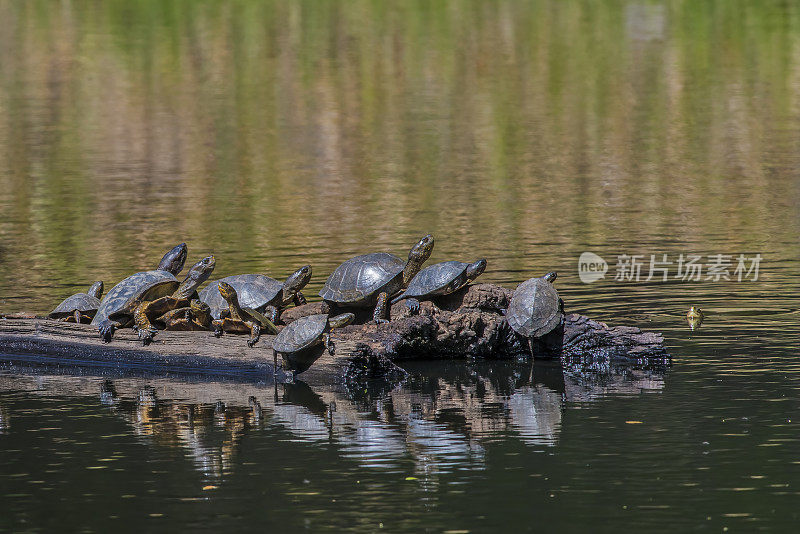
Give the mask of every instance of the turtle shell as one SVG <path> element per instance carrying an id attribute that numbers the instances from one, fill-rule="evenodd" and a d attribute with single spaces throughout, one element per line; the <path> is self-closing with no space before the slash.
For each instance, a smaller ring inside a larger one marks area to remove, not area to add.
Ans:
<path id="1" fill-rule="evenodd" d="M 432 265 L 423 269 L 413 278 L 405 292 L 401 296 L 402 298 L 409 297 L 422 297 L 446 294 L 450 284 L 460 278 L 461 282 L 459 286 L 466 282 L 466 272 L 470 264 L 457 261 L 447 261 Z"/>
<path id="2" fill-rule="evenodd" d="M 199 293 L 199 298 L 211 307 L 211 314 L 214 319 L 219 319 L 222 311 L 228 309 L 228 304 L 219 292 L 219 282 L 225 282 L 233 286 L 237 293 L 240 306 L 244 308 L 251 308 L 258 311 L 263 311 L 265 307 L 271 304 L 280 294 L 283 288 L 283 283 L 265 275 L 257 274 L 240 274 L 226 277 L 211 283 Z"/>
<path id="3" fill-rule="evenodd" d="M 402 288 L 402 274 L 406 262 L 389 253 L 372 253 L 352 258 L 339 265 L 329 277 L 319 295 L 327 301 L 355 306 L 369 306 L 375 303 L 380 292 L 385 291 L 391 296 Z"/>
<path id="4" fill-rule="evenodd" d="M 300 351 L 313 345 L 319 341 L 327 326 L 328 322 L 328 314 L 317 314 L 298 319 L 292 322 L 280 331 L 273 342 L 273 349 L 277 352 L 288 354 Z"/>
<path id="5" fill-rule="evenodd" d="M 97 310 L 101 304 L 99 299 L 86 293 L 78 293 L 68 297 L 57 306 L 48 316 L 55 319 L 68 316 L 72 314 L 76 311 L 85 312 L 92 312 Z"/>
<path id="6" fill-rule="evenodd" d="M 553 284 L 542 278 L 532 278 L 522 283 L 516 288 L 507 311 L 507 320 L 513 330 L 524 337 L 540 337 L 548 333 L 558 326 L 562 318 L 558 294 Z"/>
<path id="7" fill-rule="evenodd" d="M 127 309 L 134 299 L 144 295 L 150 301 L 173 293 L 180 286 L 177 278 L 169 272 L 161 270 L 154 270 L 136 273 L 124 279 L 112 288 L 101 302 L 98 310 L 91 324 L 96 325 L 107 319 L 114 313 Z"/>

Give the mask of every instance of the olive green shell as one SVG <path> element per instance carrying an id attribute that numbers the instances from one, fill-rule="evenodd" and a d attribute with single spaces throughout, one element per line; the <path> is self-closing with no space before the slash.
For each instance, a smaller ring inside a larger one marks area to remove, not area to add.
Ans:
<path id="1" fill-rule="evenodd" d="M 390 297 L 401 290 L 403 286 L 402 274 L 407 262 L 389 253 L 371 253 L 352 258 L 339 265 L 329 277 L 319 295 L 327 301 L 353 306 L 361 306 L 365 307 L 374 305 L 380 292 L 387 292 Z"/>
<path id="2" fill-rule="evenodd" d="M 524 337 L 540 337 L 550 332 L 560 324 L 563 314 L 560 308 L 558 294 L 553 284 L 542 278 L 532 278 L 520 284 L 515 290 L 506 314 L 508 322 L 513 330 Z"/>
<path id="3" fill-rule="evenodd" d="M 281 353 L 290 353 L 299 351 L 309 347 L 321 341 L 321 337 L 328 325 L 328 314 L 317 314 L 303 317 L 292 322 L 280 331 L 273 343 L 274 350 Z"/>
<path id="4" fill-rule="evenodd" d="M 254 309 L 262 313 L 269 304 L 279 306 L 284 284 L 270 277 L 259 274 L 240 274 L 226 277 L 211 283 L 199 293 L 200 299 L 211 307 L 211 314 L 214 319 L 219 319 L 222 311 L 228 309 L 228 304 L 219 292 L 219 282 L 227 282 L 236 290 L 239 301 L 241 307 Z"/>
<path id="5" fill-rule="evenodd" d="M 97 298 L 86 293 L 78 293 L 66 298 L 48 315 L 49 318 L 56 319 L 70 316 L 76 311 L 84 313 L 94 312 L 98 310 L 101 301 Z"/>
<path id="6" fill-rule="evenodd" d="M 126 278 L 112 288 L 101 302 L 98 310 L 91 323 L 95 325 L 100 323 L 116 314 L 133 312 L 132 303 L 142 297 L 146 300 L 153 300 L 173 293 L 179 286 L 179 282 L 176 277 L 167 271 L 159 270 L 148 271 L 136 273 Z"/>

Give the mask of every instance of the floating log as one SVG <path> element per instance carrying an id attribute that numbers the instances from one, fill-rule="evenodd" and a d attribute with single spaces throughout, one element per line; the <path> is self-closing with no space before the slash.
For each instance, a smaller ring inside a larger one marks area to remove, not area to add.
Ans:
<path id="1" fill-rule="evenodd" d="M 508 358 L 528 353 L 528 343 L 508 327 L 504 315 L 513 291 L 493 284 L 475 284 L 448 296 L 422 303 L 419 315 L 411 316 L 403 301 L 391 306 L 392 322 L 373 325 L 368 309 L 358 315 L 357 323 L 332 332 L 336 356 L 326 354 L 298 378 L 309 384 L 330 384 L 337 381 L 360 382 L 370 378 L 399 379 L 405 373 L 393 363 L 400 360 L 442 358 Z M 118 366 L 131 369 L 148 368 L 211 375 L 250 375 L 258 379 L 286 380 L 287 376 L 273 369 L 272 343 L 275 336 L 263 335 L 255 348 L 246 347 L 245 336 L 225 335 L 216 339 L 211 332 L 159 332 L 153 343 L 144 348 L 131 329 L 119 330 L 110 344 L 101 342 L 94 326 L 68 323 L 39 318 L 23 318 L 7 316 L 0 321 L 0 358 L 7 360 L 22 359 L 61 364 Z M 561 358 L 566 365 L 632 364 L 641 367 L 669 365 L 669 357 L 663 345 L 663 336 L 633 327 L 613 327 L 577 314 L 568 314 L 563 325 L 535 343 L 536 358 Z M 333 312 L 325 302 L 316 302 L 286 310 L 280 318 L 286 324 L 308 315 Z"/>

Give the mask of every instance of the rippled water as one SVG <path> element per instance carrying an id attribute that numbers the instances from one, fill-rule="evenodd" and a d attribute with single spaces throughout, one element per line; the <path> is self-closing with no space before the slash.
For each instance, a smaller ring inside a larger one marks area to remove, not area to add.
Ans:
<path id="1" fill-rule="evenodd" d="M 0 376 L 0 530 L 215 529 L 235 527 L 304 529 L 429 530 L 681 528 L 789 529 L 797 519 L 798 307 L 800 236 L 800 10 L 792 2 L 512 2 L 69 2 L 0 0 L 0 312 L 46 313 L 66 295 L 153 265 L 176 242 L 187 241 L 192 259 L 214 252 L 219 275 L 263 271 L 279 278 L 308 262 L 316 273 L 307 293 L 314 296 L 335 264 L 355 254 L 382 249 L 401 255 L 422 235 L 432 231 L 438 239 L 432 260 L 489 258 L 484 280 L 510 286 L 553 269 L 568 309 L 607 321 L 664 332 L 675 365 L 667 374 L 623 368 L 592 376 L 544 365 L 532 374 L 527 364 L 417 363 L 408 382 L 394 391 L 363 392 L 233 383 L 193 383 L 170 377 L 67 375 L 48 369 L 6 369 Z M 681 254 L 762 256 L 758 280 L 683 281 L 672 263 L 668 281 L 645 281 L 650 255 L 676 262 Z M 610 263 L 606 279 L 586 285 L 578 277 L 578 256 L 589 250 Z M 640 281 L 615 280 L 617 256 L 641 254 L 646 264 Z M 698 332 L 690 333 L 683 316 L 690 305 L 701 305 L 708 317 Z"/>

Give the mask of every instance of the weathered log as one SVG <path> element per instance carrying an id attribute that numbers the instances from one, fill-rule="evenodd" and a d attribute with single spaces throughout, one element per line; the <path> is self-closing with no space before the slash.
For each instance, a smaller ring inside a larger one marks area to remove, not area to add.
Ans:
<path id="1" fill-rule="evenodd" d="M 402 301 L 391 307 L 392 322 L 374 325 L 369 309 L 359 312 L 355 324 L 332 331 L 336 357 L 326 354 L 299 378 L 315 385 L 343 380 L 359 382 L 374 377 L 398 379 L 405 373 L 392 362 L 401 360 L 437 358 L 508 358 L 529 352 L 527 341 L 511 330 L 504 315 L 513 291 L 493 284 L 477 284 L 435 301 L 422 302 L 419 315 L 411 315 Z M 88 363 L 128 367 L 152 367 L 210 374 L 252 374 L 257 377 L 272 377 L 272 336 L 264 335 L 254 349 L 247 347 L 243 336 L 227 335 L 217 339 L 209 332 L 159 332 L 154 343 L 144 348 L 130 329 L 119 330 L 111 344 L 101 343 L 95 327 L 47 320 L 6 317 L 0 321 L 0 353 L 8 355 L 36 355 L 44 361 L 68 361 L 74 364 Z M 565 365 L 583 367 L 630 364 L 640 367 L 669 365 L 669 359 L 660 334 L 644 332 L 634 327 L 612 327 L 580 315 L 566 315 L 563 325 L 535 343 L 535 355 L 539 358 L 560 358 Z M 285 310 L 280 319 L 287 324 L 301 317 L 318 313 L 337 313 L 324 302 L 316 302 Z M 278 372 L 278 381 L 287 378 Z"/>
<path id="2" fill-rule="evenodd" d="M 47 364 L 82 366 L 101 366 L 132 370 L 139 369 L 219 376 L 235 375 L 239 378 L 249 378 L 255 381 L 292 380 L 279 368 L 276 374 L 273 365 L 272 342 L 275 336 L 263 335 L 255 347 L 249 348 L 245 342 L 247 336 L 225 335 L 218 339 L 210 332 L 182 332 L 160 331 L 152 343 L 144 348 L 131 329 L 118 330 L 111 344 L 100 341 L 96 326 L 63 322 L 40 318 L 32 319 L 5 317 L 0 320 L 0 361 L 30 361 Z M 303 381 L 316 385 L 332 384 L 345 378 L 367 376 L 379 376 L 394 379 L 403 376 L 404 372 L 387 360 L 358 355 L 333 357 L 326 352 L 311 369 L 301 375 Z"/>
<path id="3" fill-rule="evenodd" d="M 359 314 L 355 323 L 335 333 L 336 348 L 348 354 L 393 360 L 428 358 L 506 358 L 529 353 L 527 341 L 512 331 L 506 322 L 504 313 L 514 291 L 492 284 L 476 284 L 448 296 L 422 303 L 419 315 L 411 316 L 402 300 L 391 308 L 392 322 L 379 325 L 371 324 L 368 310 Z M 663 345 L 663 336 L 633 327 L 613 327 L 577 314 L 567 314 L 563 325 L 535 343 L 536 358 L 560 358 L 568 363 L 607 361 L 640 365 L 668 365 L 669 357 Z M 318 302 L 286 310 L 280 318 L 287 323 L 305 315 L 340 311 L 329 309 L 327 304 Z"/>

